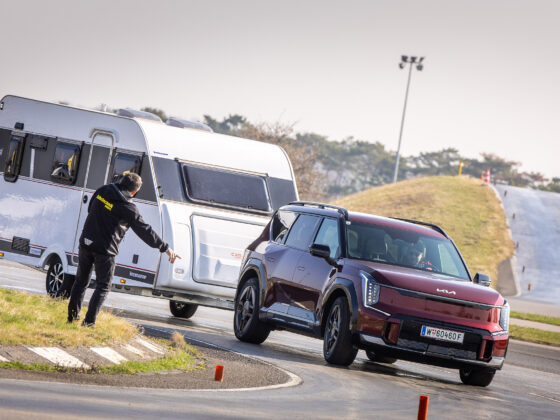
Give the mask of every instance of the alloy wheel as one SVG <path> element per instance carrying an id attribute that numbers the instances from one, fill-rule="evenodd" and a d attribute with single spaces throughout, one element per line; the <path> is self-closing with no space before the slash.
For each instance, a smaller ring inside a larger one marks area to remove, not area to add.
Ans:
<path id="1" fill-rule="evenodd" d="M 48 285 L 49 293 L 53 295 L 58 292 L 63 282 L 64 278 L 63 267 L 61 262 L 57 262 L 52 265 L 49 271 Z"/>
<path id="2" fill-rule="evenodd" d="M 242 294 L 238 300 L 236 313 L 237 323 L 239 331 L 243 331 L 246 327 L 250 321 L 254 313 L 255 307 L 256 296 L 254 288 L 250 285 L 243 290 Z"/>
<path id="3" fill-rule="evenodd" d="M 331 353 L 338 340 L 340 329 L 340 308 L 337 304 L 331 312 L 327 322 L 327 352 Z"/>

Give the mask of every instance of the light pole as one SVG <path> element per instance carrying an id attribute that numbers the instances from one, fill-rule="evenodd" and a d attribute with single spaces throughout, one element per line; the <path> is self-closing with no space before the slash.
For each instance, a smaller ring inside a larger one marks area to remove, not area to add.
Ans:
<path id="1" fill-rule="evenodd" d="M 401 123 L 399 136 L 398 147 L 396 157 L 393 180 L 393 184 L 397 182 L 399 163 L 401 143 L 405 117 L 410 84 L 412 68 L 415 64 L 417 69 L 420 72 L 423 68 L 423 63 L 424 57 L 419 58 L 415 56 L 410 57 L 403 55 L 399 64 L 399 68 L 404 69 L 408 63 L 409 65 L 409 70 L 404 104 Z"/>

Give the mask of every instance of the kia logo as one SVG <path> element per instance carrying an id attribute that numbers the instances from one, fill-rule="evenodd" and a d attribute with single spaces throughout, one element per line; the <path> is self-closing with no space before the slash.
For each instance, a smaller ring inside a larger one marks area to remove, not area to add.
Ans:
<path id="1" fill-rule="evenodd" d="M 454 291 L 449 291 L 446 289 L 442 289 L 436 288 L 437 292 L 441 292 L 449 294 L 456 295 L 456 292 Z"/>

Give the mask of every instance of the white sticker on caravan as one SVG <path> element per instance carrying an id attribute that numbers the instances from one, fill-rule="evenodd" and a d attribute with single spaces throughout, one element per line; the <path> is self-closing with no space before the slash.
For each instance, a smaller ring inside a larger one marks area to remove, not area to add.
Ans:
<path id="1" fill-rule="evenodd" d="M 37 256 L 40 256 L 41 254 L 41 249 L 33 247 L 30 247 L 29 250 L 29 254 Z"/>

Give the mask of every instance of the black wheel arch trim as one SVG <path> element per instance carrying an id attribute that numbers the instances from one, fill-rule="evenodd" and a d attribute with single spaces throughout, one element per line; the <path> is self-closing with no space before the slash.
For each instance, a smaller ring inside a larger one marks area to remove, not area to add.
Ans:
<path id="1" fill-rule="evenodd" d="M 350 327 L 352 332 L 356 331 L 357 329 L 359 306 L 357 295 L 354 284 L 351 280 L 344 278 L 336 277 L 324 294 L 323 303 L 321 308 L 320 319 L 321 330 L 322 332 L 324 318 L 326 314 L 324 312 L 326 302 L 327 303 L 331 300 L 331 296 L 336 292 L 340 290 L 343 291 L 348 301 L 348 304 L 351 311 L 351 318 Z"/>
<path id="2" fill-rule="evenodd" d="M 238 284 L 239 285 L 241 281 L 253 277 L 247 275 L 251 270 L 257 274 L 257 278 L 259 285 L 259 310 L 262 305 L 263 300 L 264 302 L 264 295 L 266 288 L 266 270 L 262 261 L 256 258 L 250 258 L 246 263 L 239 275 Z M 238 286 L 235 294 L 235 302 L 237 299 L 239 291 Z"/>

